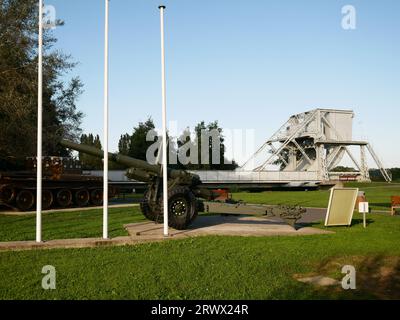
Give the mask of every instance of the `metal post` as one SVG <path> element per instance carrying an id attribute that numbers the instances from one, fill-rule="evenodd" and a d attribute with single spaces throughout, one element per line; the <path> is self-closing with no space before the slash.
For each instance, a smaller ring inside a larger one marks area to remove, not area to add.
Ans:
<path id="1" fill-rule="evenodd" d="M 162 130 L 163 138 L 162 142 L 163 166 L 163 202 L 164 224 L 164 236 L 169 236 L 168 223 L 168 189 L 167 154 L 167 132 L 166 109 L 166 91 L 165 68 L 165 57 L 164 34 L 164 14 L 165 6 L 159 6 L 160 11 L 161 39 L 161 57 L 162 89 Z"/>
<path id="2" fill-rule="evenodd" d="M 43 110 L 43 98 L 42 100 L 43 84 L 43 0 L 39 0 L 39 19 L 38 52 L 38 103 L 37 126 L 37 182 L 36 205 L 36 242 L 42 242 L 42 132 L 43 122 L 42 118 Z"/>
<path id="3" fill-rule="evenodd" d="M 361 170 L 363 181 L 368 181 L 370 180 L 369 171 L 366 159 L 365 145 L 360 145 L 360 150 L 361 166 Z"/>
<path id="4" fill-rule="evenodd" d="M 366 212 L 363 212 L 363 227 L 366 228 L 367 227 L 366 222 Z"/>
<path id="5" fill-rule="evenodd" d="M 109 0 L 105 0 L 105 44 L 104 77 L 104 139 L 104 145 L 103 176 L 103 239 L 108 239 L 108 162 L 109 140 L 108 136 L 109 126 L 109 74 L 109 10 Z"/>
<path id="6" fill-rule="evenodd" d="M 369 211 L 369 206 L 368 202 L 364 202 L 359 202 L 359 212 L 363 214 L 363 227 L 366 228 L 367 226 L 366 215 Z"/>

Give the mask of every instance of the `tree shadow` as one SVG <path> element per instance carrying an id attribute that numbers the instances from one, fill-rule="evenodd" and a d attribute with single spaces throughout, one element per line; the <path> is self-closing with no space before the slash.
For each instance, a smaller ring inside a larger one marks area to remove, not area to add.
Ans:
<path id="1" fill-rule="evenodd" d="M 332 287 L 314 287 L 313 295 L 323 298 L 334 299 L 371 299 L 394 300 L 400 299 L 400 257 L 396 256 L 386 256 L 382 254 L 371 256 L 357 256 L 323 259 L 315 269 L 314 275 L 322 275 L 332 277 L 341 282 L 345 274 L 341 273 L 342 267 L 346 265 L 354 266 L 356 270 L 356 290 L 344 290 L 340 284 Z"/>
<path id="2" fill-rule="evenodd" d="M 196 219 L 190 229 L 194 229 L 202 227 L 214 226 L 228 223 L 232 224 L 255 225 L 288 225 L 279 218 L 273 217 L 273 218 L 262 216 L 255 215 L 233 214 L 217 214 L 215 215 L 201 215 L 202 219 Z"/>

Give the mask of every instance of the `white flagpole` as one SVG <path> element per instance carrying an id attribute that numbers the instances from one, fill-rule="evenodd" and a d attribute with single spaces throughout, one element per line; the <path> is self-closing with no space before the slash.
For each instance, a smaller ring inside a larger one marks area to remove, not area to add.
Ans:
<path id="1" fill-rule="evenodd" d="M 108 239 L 108 155 L 109 143 L 108 139 L 109 123 L 108 117 L 109 117 L 109 56 L 109 0 L 105 0 L 105 49 L 104 72 L 104 130 L 104 153 L 103 170 L 104 168 L 103 177 L 103 235 L 103 239 Z"/>
<path id="2" fill-rule="evenodd" d="M 169 236 L 168 223 L 168 183 L 167 150 L 167 137 L 166 104 L 166 91 L 165 68 L 165 57 L 164 34 L 164 14 L 165 6 L 159 6 L 160 12 L 161 36 L 161 58 L 162 80 L 162 123 L 163 137 L 162 144 L 163 164 L 162 168 L 163 176 L 163 197 L 164 229 L 164 236 Z"/>
<path id="3" fill-rule="evenodd" d="M 43 81 L 43 0 L 39 0 L 39 16 L 38 55 L 38 103 L 37 126 L 37 181 L 36 204 L 36 242 L 42 242 L 42 130 L 43 122 L 42 118 L 43 110 L 43 101 L 42 97 L 43 87 L 42 89 Z"/>

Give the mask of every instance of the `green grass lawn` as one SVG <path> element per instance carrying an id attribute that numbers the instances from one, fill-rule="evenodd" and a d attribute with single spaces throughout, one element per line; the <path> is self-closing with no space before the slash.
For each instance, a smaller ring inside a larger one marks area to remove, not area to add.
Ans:
<path id="1" fill-rule="evenodd" d="M 398 283 L 400 259 L 396 260 L 400 255 L 400 218 L 374 214 L 370 216 L 370 223 L 367 229 L 362 228 L 360 216 L 356 215 L 353 226 L 349 228 L 333 228 L 336 234 L 298 237 L 204 237 L 132 246 L 107 248 L 40 250 L 16 252 L 0 252 L 0 299 L 261 299 L 366 298 L 399 297 Z M 356 265 L 357 271 L 357 291 L 345 291 L 341 289 L 319 290 L 310 285 L 300 283 L 293 278 L 295 274 L 321 274 L 341 279 L 341 267 L 346 264 Z M 57 290 L 46 291 L 41 288 L 41 270 L 44 265 L 53 265 L 57 272 Z M 378 273 L 386 261 L 392 261 L 390 274 L 398 280 L 389 282 Z"/>
<path id="2" fill-rule="evenodd" d="M 61 239 L 98 237 L 102 237 L 102 210 L 95 209 L 86 211 L 68 212 L 44 213 L 42 220 L 43 239 L 49 240 L 56 239 Z M 0 215 L 0 241 L 35 240 L 35 228 L 36 220 L 35 215 L 19 216 L 8 216 Z M 146 220 L 141 213 L 139 207 L 131 208 L 117 208 L 109 210 L 109 231 L 110 237 L 114 237 L 128 235 L 123 226 L 125 224 L 143 221 Z"/>
<path id="3" fill-rule="evenodd" d="M 400 298 L 400 218 L 381 214 L 368 214 L 369 225 L 367 229 L 362 228 L 361 215 L 355 214 L 352 227 L 329 228 L 335 234 L 294 237 L 239 237 L 211 236 L 132 246 L 82 249 L 64 249 L 0 252 L 0 299 L 323 299 Z M 87 237 L 100 237 L 102 230 L 102 210 L 90 210 L 80 212 L 50 213 L 43 216 L 43 239 Z M 326 191 L 309 191 L 305 192 L 286 192 L 242 193 L 234 195 L 248 196 L 247 202 L 270 203 L 290 203 L 318 207 L 327 205 L 322 203 L 330 193 Z M 310 285 L 298 282 L 294 277 L 298 275 L 323 275 L 341 279 L 341 267 L 346 264 L 355 265 L 357 272 L 357 291 L 344 291 L 339 287 L 332 289 L 318 289 Z M 0 241 L 15 240 L 33 240 L 35 235 L 35 215 L 24 217 L 0 216 Z M 110 233 L 112 237 L 126 234 L 122 224 L 143 221 L 143 217 L 137 208 L 110 209 Z M 400 185 L 380 186 L 375 184 L 363 185 L 361 189 L 366 191 L 368 200 L 377 204 L 391 194 L 399 194 Z M 57 290 L 46 291 L 41 288 L 42 270 L 43 265 L 53 265 L 57 272 Z M 280 200 L 279 195 L 287 197 L 285 201 Z M 321 223 L 314 226 L 324 228 Z"/>
<path id="4" fill-rule="evenodd" d="M 234 200 L 242 200 L 248 203 L 279 205 L 283 204 L 290 205 L 300 205 L 306 207 L 327 207 L 329 198 L 329 191 L 265 191 L 263 192 L 243 192 L 233 193 L 232 195 Z"/>
<path id="5" fill-rule="evenodd" d="M 243 192 L 233 193 L 233 198 L 237 200 L 242 200 L 249 203 L 278 204 L 295 205 L 300 205 L 306 207 L 327 207 L 329 199 L 330 191 L 328 190 L 318 190 L 316 191 L 270 191 L 257 193 Z M 376 210 L 390 210 L 390 197 L 393 195 L 400 195 L 400 183 L 346 183 L 345 187 L 356 187 L 365 192 L 371 209 Z"/>

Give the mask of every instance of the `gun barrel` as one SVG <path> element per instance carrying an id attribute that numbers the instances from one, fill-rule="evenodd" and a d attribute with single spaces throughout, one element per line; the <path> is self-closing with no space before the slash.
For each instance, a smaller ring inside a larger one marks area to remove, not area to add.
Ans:
<path id="1" fill-rule="evenodd" d="M 118 154 L 114 153 L 109 153 L 109 160 L 123 165 L 127 167 L 131 167 L 138 168 L 151 172 L 158 175 L 161 169 L 159 165 L 151 165 L 145 161 Z M 71 149 L 100 158 L 104 159 L 104 151 L 91 146 L 80 144 L 65 140 L 61 140 L 60 144 L 65 147 Z"/>
<path id="2" fill-rule="evenodd" d="M 160 165 L 152 165 L 145 161 L 133 158 L 119 154 L 115 153 L 109 153 L 109 160 L 123 165 L 129 168 L 139 169 L 140 170 L 160 177 L 162 173 L 162 169 Z M 104 159 L 104 151 L 91 146 L 80 144 L 75 143 L 67 140 L 61 140 L 60 144 L 65 147 L 70 149 L 94 156 L 100 158 Z M 200 177 L 197 175 L 191 174 L 183 170 L 176 170 L 168 169 L 168 174 L 169 178 L 182 178 L 186 180 L 191 180 L 193 184 L 197 184 L 201 183 Z M 147 176 L 144 180 L 146 174 L 142 172 L 139 177 L 144 177 L 139 181 L 148 181 Z"/>

